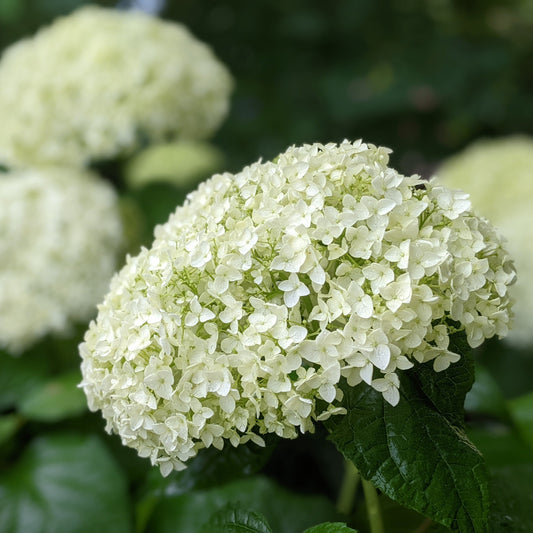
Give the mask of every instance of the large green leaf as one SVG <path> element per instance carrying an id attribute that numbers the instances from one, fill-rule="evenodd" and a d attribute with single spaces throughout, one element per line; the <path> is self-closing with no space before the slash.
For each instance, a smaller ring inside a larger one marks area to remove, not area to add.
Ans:
<path id="1" fill-rule="evenodd" d="M 207 490 L 195 490 L 179 495 L 167 495 L 159 501 L 144 531 L 151 533 L 197 533 L 209 516 L 229 504 L 239 504 L 241 507 L 264 516 L 274 533 L 293 533 L 301 531 L 315 524 L 339 518 L 332 502 L 321 496 L 306 496 L 292 493 L 263 477 L 252 477 Z"/>
<path id="2" fill-rule="evenodd" d="M 399 503 L 413 509 L 454 530 L 471 533 L 485 532 L 487 527 L 488 503 L 488 474 L 483 458 L 461 429 L 462 421 L 462 403 L 471 379 L 466 379 L 470 364 L 467 360 L 461 370 L 461 362 L 444 372 L 437 373 L 418 368 L 403 373 L 400 378 L 400 403 L 394 407 L 384 401 L 382 395 L 364 384 L 354 387 L 344 386 L 345 397 L 344 404 L 348 412 L 344 417 L 333 417 L 327 423 L 333 441 L 341 452 L 357 466 L 363 477 L 372 481 L 380 490 Z"/>
<path id="3" fill-rule="evenodd" d="M 39 438 L 32 442 L 15 465 L 0 477 L 0 532 L 5 533 L 52 533 L 65 532 L 88 533 L 127 533 L 131 530 L 127 489 L 120 471 L 99 439 L 93 436 L 68 435 L 64 434 Z"/>
<path id="4" fill-rule="evenodd" d="M 317 525 L 308 529 L 303 532 L 306 533 L 357 533 L 355 530 L 349 527 L 344 523 L 338 522 L 334 523 L 330 522 Z"/>
<path id="5" fill-rule="evenodd" d="M 465 398 L 474 383 L 475 374 L 472 350 L 467 343 L 465 334 L 461 332 L 451 336 L 449 349 L 457 353 L 461 354 L 461 358 L 457 363 L 450 365 L 446 371 L 434 372 L 432 363 L 416 365 L 409 373 L 410 378 L 417 384 L 419 388 L 435 409 L 444 416 L 453 424 L 459 427 L 464 427 L 464 408 Z"/>
<path id="6" fill-rule="evenodd" d="M 81 375 L 79 371 L 64 374 L 56 377 L 27 393 L 20 403 L 19 408 L 20 412 L 26 417 L 31 420 L 46 422 L 54 422 L 81 414 L 87 410 L 87 404 L 85 396 L 82 390 L 77 387 L 81 379 Z"/>
<path id="7" fill-rule="evenodd" d="M 264 516 L 252 511 L 249 511 L 235 504 L 228 504 L 227 506 L 214 513 L 201 529 L 199 533 L 273 533 Z"/>

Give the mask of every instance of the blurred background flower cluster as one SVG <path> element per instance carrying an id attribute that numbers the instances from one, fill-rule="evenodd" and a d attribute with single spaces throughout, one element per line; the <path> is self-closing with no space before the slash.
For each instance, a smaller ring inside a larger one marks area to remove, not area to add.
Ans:
<path id="1" fill-rule="evenodd" d="M 533 476 L 533 250 L 530 235 L 533 218 L 533 6 L 529 0 L 339 0 L 235 1 L 185 0 L 131 0 L 88 2 L 81 0 L 0 0 L 0 241 L 0 532 L 196 532 L 208 510 L 217 508 L 230 497 L 256 503 L 277 532 L 299 530 L 318 522 L 339 518 L 332 503 L 339 488 L 342 459 L 319 435 L 280 444 L 265 454 L 251 445 L 219 456 L 206 449 L 186 471 L 165 478 L 104 430 L 100 415 L 90 413 L 80 388 L 78 345 L 112 277 L 127 257 L 151 242 L 154 226 L 164 222 L 197 184 L 216 172 L 235 172 L 257 159 L 270 160 L 293 144 L 361 139 L 392 148 L 391 165 L 404 174 L 437 175 L 445 184 L 471 193 L 474 209 L 499 227 L 517 264 L 515 328 L 505 341 L 491 341 L 476 352 L 476 381 L 466 403 L 469 435 L 508 486 L 517 508 L 530 502 Z M 404 509 L 382 498 L 388 533 L 414 531 L 422 517 Z M 523 523 L 517 531 L 533 531 L 533 522 Z M 359 531 L 368 527 L 361 514 Z M 288 523 L 279 517 L 292 512 Z M 132 22 L 122 26 L 126 13 Z"/>

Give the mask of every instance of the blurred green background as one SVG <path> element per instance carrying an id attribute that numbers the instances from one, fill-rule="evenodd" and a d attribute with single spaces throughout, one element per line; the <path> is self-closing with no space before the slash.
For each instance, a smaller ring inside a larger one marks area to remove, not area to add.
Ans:
<path id="1" fill-rule="evenodd" d="M 234 1 L 196 0 L 138 0 L 120 2 L 122 7 L 137 6 L 159 10 L 162 17 L 183 22 L 199 38 L 209 44 L 234 75 L 236 83 L 230 114 L 213 142 L 226 153 L 228 170 L 235 171 L 260 157 L 270 159 L 291 144 L 320 141 L 329 142 L 359 138 L 394 148 L 393 165 L 404 173 L 415 172 L 428 175 L 442 158 L 457 151 L 478 137 L 533 132 L 533 3 L 529 0 L 336 0 Z M 0 0 L 0 48 L 35 31 L 39 27 L 87 2 L 76 0 Z M 114 6 L 118 2 L 100 1 L 99 5 Z"/>
<path id="2" fill-rule="evenodd" d="M 362 139 L 393 148 L 392 166 L 404 173 L 418 172 L 427 178 L 441 161 L 481 137 L 497 137 L 516 133 L 533 134 L 533 0 L 291 0 L 277 1 L 255 0 L 152 0 L 92 2 L 106 6 L 159 8 L 162 17 L 184 23 L 198 38 L 209 44 L 234 75 L 235 85 L 229 116 L 212 141 L 225 157 L 224 169 L 234 172 L 260 158 L 269 160 L 292 144 Z M 85 476 L 97 487 L 109 486 L 96 503 L 87 503 L 87 514 L 105 516 L 108 530 L 93 522 L 78 531 L 134 531 L 175 531 L 185 505 L 194 506 L 197 498 L 216 498 L 217 494 L 200 491 L 253 470 L 241 471 L 237 460 L 223 471 L 208 453 L 197 464 L 197 482 L 194 467 L 165 481 L 131 450 L 121 446 L 118 438 L 104 435 L 101 415 L 87 413 L 83 396 L 70 397 L 78 377 L 77 345 L 86 326 L 82 326 L 67 341 L 45 340 L 21 360 L 6 358 L 0 376 L 4 413 L 0 421 L 0 466 L 16 465 L 0 481 L 0 495 L 12 510 L 31 493 L 56 495 Z M 471 438 L 484 453 L 491 467 L 507 469 L 512 505 L 530 509 L 527 489 L 533 470 L 531 462 L 533 395 L 532 390 L 533 360 L 530 351 L 513 350 L 494 340 L 478 351 L 478 380 L 466 403 Z M 284 442 L 271 458 L 260 456 L 254 460 L 258 470 L 268 461 L 265 471 L 286 487 L 324 493 L 332 500 L 339 484 L 340 458 L 318 438 L 306 437 L 297 443 Z M 87 2 L 77 0 L 0 0 L 0 50 Z M 149 228 L 167 218 L 187 192 L 163 183 L 125 193 L 124 209 L 134 223 L 141 216 L 126 200 L 136 200 Z M 58 414 L 42 400 L 49 397 L 52 383 L 53 406 L 63 406 Z M 41 465 L 55 467 L 50 478 L 41 479 Z M 69 430 L 75 437 L 35 436 Z M 397 506 L 384 504 L 385 513 L 396 519 Z M 302 515 L 311 507 L 320 512 L 320 506 L 304 501 Z M 86 464 L 79 464 L 80 447 L 85 447 Z M 50 377 L 66 370 L 72 372 L 49 383 Z M 99 447 L 102 439 L 114 462 Z M 421 519 L 418 514 L 410 519 L 414 529 Z M 259 489 L 273 499 L 261 479 Z M 21 452 L 23 443 L 32 441 L 29 451 Z M 12 405 L 20 402 L 19 413 L 12 413 Z M 49 450 L 60 452 L 50 460 Z M 91 479 L 98 471 L 103 479 Z M 77 441 L 83 433 L 89 440 Z M 77 492 L 86 495 L 85 485 Z M 142 238 L 149 245 L 151 235 Z"/>

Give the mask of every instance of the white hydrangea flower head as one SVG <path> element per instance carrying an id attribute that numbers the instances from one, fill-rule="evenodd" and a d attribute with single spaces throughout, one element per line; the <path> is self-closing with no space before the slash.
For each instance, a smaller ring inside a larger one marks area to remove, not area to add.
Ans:
<path id="1" fill-rule="evenodd" d="M 27 170 L 0 175 L 0 346 L 15 355 L 29 347 L 45 334 L 66 333 L 73 322 L 89 320 L 96 312 L 96 305 L 108 289 L 122 245 L 123 233 L 117 197 L 112 188 L 95 175 L 77 170 L 50 168 L 45 171 Z"/>
<path id="2" fill-rule="evenodd" d="M 533 254 L 530 231 L 533 226 L 533 138 L 524 136 L 513 136 L 504 138 L 480 141 L 476 142 L 461 153 L 446 160 L 438 170 L 438 178 L 446 185 L 463 189 L 470 194 L 474 209 L 493 223 L 501 232 L 507 240 L 506 246 L 515 261 L 518 276 L 517 282 L 511 289 L 511 295 L 515 298 L 513 326 L 505 341 L 517 347 L 528 347 L 533 346 Z"/>
<path id="3" fill-rule="evenodd" d="M 470 213 L 467 195 L 415 177 L 405 177 L 387 166 L 389 150 L 360 142 L 338 144 L 316 144 L 290 148 L 273 162 L 251 164 L 236 175 L 216 175 L 199 186 L 164 224 L 156 228 L 153 246 L 131 259 L 115 279 L 81 345 L 83 385 L 91 410 L 101 409 L 109 430 L 118 433 L 126 444 L 159 465 L 164 475 L 181 467 L 203 447 L 222 447 L 226 440 L 235 446 L 250 439 L 261 444 L 261 436 L 272 432 L 287 439 L 313 429 L 314 422 L 342 412 L 339 382 L 343 376 L 351 386 L 364 381 L 393 405 L 399 401 L 398 369 L 407 369 L 417 362 L 430 362 L 438 372 L 461 357 L 449 350 L 449 334 L 463 328 L 472 347 L 488 337 L 507 334 L 510 304 L 507 289 L 514 279 L 514 269 L 492 226 Z"/>
<path id="4" fill-rule="evenodd" d="M 139 11 L 122 11 L 88 6 L 58 20 L 29 39 L 18 42 L 6 50 L 0 62 L 0 114 L 2 121 L 0 132 L 0 161 L 13 167 L 44 164 L 77 165 L 127 154 L 148 142 L 160 142 L 170 137 L 185 139 L 203 139 L 213 134 L 227 114 L 232 83 L 230 73 L 206 45 L 194 38 L 185 27 L 153 17 Z"/>

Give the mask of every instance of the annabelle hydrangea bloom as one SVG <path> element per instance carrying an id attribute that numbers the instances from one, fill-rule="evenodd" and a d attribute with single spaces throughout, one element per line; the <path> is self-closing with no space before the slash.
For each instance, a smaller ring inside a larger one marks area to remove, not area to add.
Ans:
<path id="1" fill-rule="evenodd" d="M 273 162 L 255 163 L 236 175 L 217 175 L 201 185 L 155 234 L 153 246 L 131 259 L 115 279 L 81 346 L 83 385 L 91 410 L 101 409 L 109 430 L 119 433 L 124 443 L 159 465 L 164 474 L 181 467 L 203 447 L 222 447 L 227 439 L 234 447 L 250 439 L 261 444 L 261 434 L 274 433 L 287 439 L 313 429 L 313 422 L 341 412 L 339 383 L 344 377 L 351 386 L 365 381 L 393 405 L 399 401 L 399 371 L 420 363 L 429 363 L 438 372 L 461 357 L 449 350 L 449 334 L 463 328 L 472 347 L 490 336 L 507 334 L 509 318 L 508 286 L 514 279 L 513 267 L 492 226 L 471 214 L 467 195 L 415 177 L 405 177 L 387 166 L 389 150 L 360 142 L 309 145 L 290 148 Z"/>
<path id="2" fill-rule="evenodd" d="M 505 340 L 514 345 L 524 347 L 533 345 L 533 330 L 532 326 L 533 306 L 533 247 L 531 243 L 531 230 L 533 223 L 533 139 L 523 136 L 512 137 L 480 141 L 469 147 L 463 152 L 445 161 L 437 173 L 444 184 L 454 187 L 459 187 L 470 193 L 475 210 L 487 217 L 499 228 L 507 240 L 507 246 L 515 261 L 518 274 L 517 284 L 510 290 L 516 301 L 514 308 L 514 326 Z"/>
<path id="3" fill-rule="evenodd" d="M 122 245 L 122 227 L 116 196 L 112 188 L 92 174 L 71 170 L 49 169 L 45 171 L 29 171 L 0 174 L 0 346 L 17 355 L 47 333 L 64 333 L 74 321 L 86 321 L 95 313 L 97 303 L 106 291 L 117 264 L 117 255 Z"/>
<path id="4" fill-rule="evenodd" d="M 0 62 L 0 114 L 2 121 L 0 132 L 0 160 L 12 166 L 44 163 L 81 164 L 122 155 L 148 143 L 161 141 L 171 136 L 186 139 L 204 139 L 216 130 L 227 112 L 232 82 L 228 71 L 216 58 L 208 47 L 194 38 L 184 26 L 157 19 L 138 11 L 120 11 L 89 6 L 78 10 L 42 30 L 34 37 L 15 44 L 6 51 Z"/>

